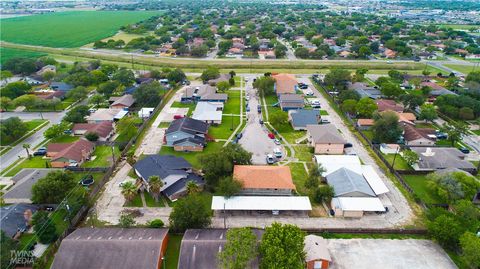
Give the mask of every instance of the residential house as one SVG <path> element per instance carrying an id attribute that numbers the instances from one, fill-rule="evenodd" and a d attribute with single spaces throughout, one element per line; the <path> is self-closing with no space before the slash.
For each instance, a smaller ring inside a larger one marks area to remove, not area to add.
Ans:
<path id="1" fill-rule="evenodd" d="M 332 261 L 329 251 L 327 247 L 327 243 L 325 239 L 321 237 L 316 235 L 311 234 L 306 236 L 305 235 L 304 244 L 304 251 L 306 255 L 305 257 L 306 265 L 306 269 L 328 269 L 330 264 Z"/>
<path id="2" fill-rule="evenodd" d="M 410 146 L 434 146 L 435 144 L 436 139 L 435 134 L 435 130 L 428 128 L 416 128 L 416 127 L 409 124 L 404 124 L 403 129 L 404 131 L 403 136 L 405 141 L 405 145 Z"/>
<path id="3" fill-rule="evenodd" d="M 61 91 L 47 90 L 37 90 L 32 93 L 37 97 L 41 99 L 48 100 L 50 100 L 55 98 L 59 99 L 63 99 L 65 95 L 65 92 Z"/>
<path id="4" fill-rule="evenodd" d="M 261 50 L 263 51 L 258 51 L 258 53 L 259 55 L 264 57 L 266 59 L 276 59 L 276 56 L 274 51 L 272 50 Z"/>
<path id="5" fill-rule="evenodd" d="M 224 103 L 220 102 L 199 102 L 196 106 L 192 116 L 193 119 L 202 121 L 208 124 L 221 124 L 222 122 L 222 117 L 223 113 Z"/>
<path id="6" fill-rule="evenodd" d="M 408 112 L 396 112 L 397 115 L 399 119 L 398 121 L 402 123 L 413 125 L 415 125 L 416 118 L 415 114 Z"/>
<path id="7" fill-rule="evenodd" d="M 372 119 L 358 119 L 357 122 L 357 127 L 361 130 L 367 130 L 371 128 L 374 124 L 374 120 Z"/>
<path id="8" fill-rule="evenodd" d="M 79 166 L 85 161 L 89 159 L 95 148 L 95 144 L 85 139 L 79 139 L 78 141 L 70 143 L 52 143 L 48 144 L 47 149 L 47 157 L 51 157 L 51 166 L 55 168 L 62 168 L 70 166 Z"/>
<path id="9" fill-rule="evenodd" d="M 290 123 L 291 123 L 294 130 L 306 130 L 307 125 L 314 125 L 319 124 L 319 123 L 321 119 L 320 111 L 318 110 L 311 110 L 300 109 L 296 110 L 292 110 L 288 111 L 288 115 Z"/>
<path id="10" fill-rule="evenodd" d="M 202 121 L 186 117 L 182 117 L 184 118 L 174 120 L 166 131 L 165 134 L 165 145 L 173 147 L 175 151 L 202 151 L 206 144 L 206 141 L 208 129 L 208 124 Z"/>
<path id="11" fill-rule="evenodd" d="M 209 80 L 208 81 L 207 83 L 211 86 L 215 86 L 218 83 L 223 81 L 227 81 L 228 82 L 231 77 L 231 75 L 229 74 L 219 74 L 221 75 L 217 78 Z"/>
<path id="12" fill-rule="evenodd" d="M 78 269 L 91 268 L 114 269 L 128 269 L 132 268 L 141 269 L 158 269 L 162 268 L 166 251 L 168 239 L 168 229 L 164 228 L 127 228 L 78 228 L 62 240 L 61 244 L 54 258 L 51 269 Z"/>
<path id="13" fill-rule="evenodd" d="M 117 121 L 124 117 L 129 112 L 122 109 L 114 109 L 110 108 L 110 109 L 101 108 L 96 111 L 88 116 L 86 120 L 87 120 L 88 123 L 99 123 L 107 121 L 108 122 L 112 122 Z"/>
<path id="14" fill-rule="evenodd" d="M 57 91 L 67 92 L 73 89 L 74 87 L 75 86 L 62 82 L 53 82 L 50 84 L 50 88 Z"/>
<path id="15" fill-rule="evenodd" d="M 451 94 L 455 95 L 457 94 L 441 86 L 434 82 L 429 81 L 425 81 L 421 83 L 421 87 L 429 87 L 432 89 L 429 94 L 429 96 L 434 98 L 442 95 L 446 95 Z"/>
<path id="16" fill-rule="evenodd" d="M 396 58 L 397 54 L 396 52 L 390 49 L 386 49 L 384 52 L 384 56 L 389 59 L 391 59 Z"/>
<path id="17" fill-rule="evenodd" d="M 296 79 L 294 75 L 288 74 L 278 74 L 276 75 L 272 75 L 272 77 L 275 81 L 274 88 L 275 93 L 279 96 L 285 94 L 295 94 L 297 90 L 298 85 L 298 81 Z"/>
<path id="18" fill-rule="evenodd" d="M 377 99 L 376 102 L 378 108 L 378 112 L 381 112 L 389 110 L 397 112 L 402 112 L 404 111 L 404 107 L 403 105 L 396 102 L 394 101 L 396 100 L 382 99 Z"/>
<path id="19" fill-rule="evenodd" d="M 136 162 L 134 166 L 135 173 L 142 179 L 142 182 L 146 189 L 149 190 L 149 180 L 151 176 L 157 176 L 162 180 L 163 184 L 162 188 L 160 190 L 163 194 L 171 200 L 175 200 L 186 194 L 186 184 L 191 180 L 201 187 L 205 184 L 203 178 L 193 172 L 192 165 L 183 158 L 170 155 L 146 155 L 144 158 Z"/>
<path id="20" fill-rule="evenodd" d="M 228 94 L 224 93 L 217 93 L 216 88 L 212 86 L 208 85 L 203 85 L 199 86 L 191 86 L 186 88 L 183 95 L 181 97 L 181 102 L 195 102 L 200 101 L 217 102 L 221 102 L 225 103 L 228 98 Z"/>
<path id="21" fill-rule="evenodd" d="M 108 121 L 102 121 L 104 122 L 96 123 L 78 123 L 73 125 L 72 131 L 74 135 L 78 135 L 82 136 L 88 133 L 96 133 L 98 136 L 98 140 L 101 141 L 106 141 L 112 136 L 113 132 L 113 126 L 112 122 Z"/>
<path id="22" fill-rule="evenodd" d="M 363 165 L 358 157 L 353 155 L 315 155 L 315 162 L 325 170 L 321 175 L 326 178 L 328 184 L 334 188 L 335 195 L 331 202 L 331 206 L 335 213 L 335 216 L 352 217 L 362 217 L 365 212 L 383 212 L 386 210 L 378 196 L 387 193 L 388 189 L 373 167 L 369 165 Z"/>
<path id="23" fill-rule="evenodd" d="M 109 101 L 113 103 L 110 104 L 110 108 L 115 109 L 119 109 L 128 110 L 135 102 L 135 100 L 131 94 L 126 94 L 120 97 L 110 97 Z"/>
<path id="24" fill-rule="evenodd" d="M 56 67 L 53 65 L 46 65 L 44 66 L 40 69 L 40 70 L 36 72 L 36 75 L 42 76 L 47 72 L 48 72 L 56 73 Z"/>
<path id="25" fill-rule="evenodd" d="M 287 111 L 297 109 L 302 109 L 305 105 L 304 101 L 304 97 L 302 95 L 294 94 L 281 94 L 279 98 L 279 103 L 280 107 L 283 111 Z"/>
<path id="26" fill-rule="evenodd" d="M 155 109 L 156 108 L 148 108 L 145 107 L 141 108 L 138 112 L 138 117 L 141 118 L 149 118 L 153 113 Z"/>
<path id="27" fill-rule="evenodd" d="M 228 52 L 229 55 L 243 55 L 243 49 L 235 47 L 233 47 L 229 49 Z"/>
<path id="28" fill-rule="evenodd" d="M 195 269 L 206 268 L 213 269 L 220 268 L 219 265 L 218 255 L 219 251 L 223 249 L 227 240 L 227 229 L 189 229 L 184 233 L 180 246 L 180 250 L 178 262 L 178 268 L 185 269 Z M 250 257 L 251 261 L 246 268 L 253 269 L 259 269 L 259 256 L 255 257 Z M 256 229 L 251 230 L 254 232 L 257 238 L 257 242 L 260 242 L 264 230 Z"/>
<path id="29" fill-rule="evenodd" d="M 395 154 L 400 152 L 400 145 L 396 144 L 388 144 L 382 143 L 380 146 L 380 151 L 385 154 Z"/>
<path id="30" fill-rule="evenodd" d="M 369 86 L 365 83 L 359 82 L 354 82 L 356 83 L 351 83 L 347 86 L 349 90 L 353 90 L 358 93 L 361 97 L 361 98 L 366 97 L 370 98 L 375 100 L 376 99 L 382 98 L 383 96 L 380 90 L 376 87 Z"/>
<path id="31" fill-rule="evenodd" d="M 417 171 L 434 171 L 443 170 L 451 168 L 456 168 L 470 173 L 474 175 L 477 171 L 476 167 L 470 162 L 464 159 L 466 155 L 456 148 L 452 147 L 409 147 L 412 151 L 416 152 L 419 158 L 418 162 L 411 166 Z"/>
<path id="32" fill-rule="evenodd" d="M 24 232 L 29 230 L 31 226 L 32 216 L 37 211 L 39 207 L 35 205 L 27 204 L 11 204 L 0 207 L 0 220 L 1 224 L 0 228 L 5 234 L 7 236 L 11 238 L 17 238 Z"/>
<path id="33" fill-rule="evenodd" d="M 288 166 L 269 166 L 247 165 L 234 165 L 233 178 L 242 183 L 242 189 L 239 195 L 268 196 L 287 196 L 292 195 L 296 188 L 292 180 L 290 169 Z"/>
<path id="34" fill-rule="evenodd" d="M 320 125 L 306 125 L 308 141 L 313 148 L 314 146 L 314 154 L 343 154 L 344 149 L 344 145 L 346 141 L 333 124 L 324 124 Z"/>

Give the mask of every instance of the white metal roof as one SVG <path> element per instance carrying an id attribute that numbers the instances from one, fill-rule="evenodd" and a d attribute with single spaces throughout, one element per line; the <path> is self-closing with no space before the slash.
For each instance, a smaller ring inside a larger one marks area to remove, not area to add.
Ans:
<path id="1" fill-rule="evenodd" d="M 362 165 L 363 175 L 372 189 L 375 193 L 377 195 L 383 194 L 389 192 L 389 190 L 372 166 L 368 165 Z"/>
<path id="2" fill-rule="evenodd" d="M 382 203 L 379 198 L 373 197 L 337 197 L 332 199 L 332 205 L 345 211 L 379 211 L 383 212 L 385 209 Z"/>
<path id="3" fill-rule="evenodd" d="M 312 210 L 309 198 L 306 196 L 236 196 L 228 198 L 221 196 L 213 196 L 212 201 L 212 210 L 282 210 L 301 210 L 308 211 Z"/>
<path id="4" fill-rule="evenodd" d="M 327 171 L 322 175 L 325 176 L 339 169 L 344 167 L 357 173 L 362 174 L 361 162 L 358 156 L 350 155 L 315 155 L 316 161 L 317 163 L 322 165 L 322 167 Z"/>
<path id="5" fill-rule="evenodd" d="M 193 113 L 192 118 L 195 119 L 205 121 L 205 120 L 209 121 L 213 120 L 214 121 L 221 121 L 222 119 L 223 111 L 223 106 L 224 106 L 222 102 L 199 102 L 196 107 L 195 111 Z"/>

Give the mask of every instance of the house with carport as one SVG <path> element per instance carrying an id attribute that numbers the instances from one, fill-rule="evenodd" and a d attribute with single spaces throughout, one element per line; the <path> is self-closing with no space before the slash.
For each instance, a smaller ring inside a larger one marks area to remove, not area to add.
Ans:
<path id="1" fill-rule="evenodd" d="M 307 132 L 307 136 L 310 146 L 314 147 L 314 154 L 343 154 L 346 141 L 337 129 L 335 125 L 331 124 L 324 124 L 320 125 L 306 125 Z"/>

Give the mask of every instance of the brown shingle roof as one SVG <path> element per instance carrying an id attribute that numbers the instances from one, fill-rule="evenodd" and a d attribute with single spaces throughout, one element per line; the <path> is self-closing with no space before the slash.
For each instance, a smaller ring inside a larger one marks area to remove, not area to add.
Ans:
<path id="1" fill-rule="evenodd" d="M 374 124 L 374 120 L 372 119 L 358 119 L 357 121 L 357 125 L 362 126 L 373 126 Z"/>
<path id="2" fill-rule="evenodd" d="M 74 132 L 80 130 L 85 130 L 87 133 L 90 132 L 98 134 L 99 137 L 105 138 L 109 136 L 113 129 L 113 126 L 111 122 L 106 121 L 96 124 L 82 123 L 78 123 L 74 125 L 72 129 Z"/>
<path id="3" fill-rule="evenodd" d="M 79 139 L 78 141 L 71 143 L 65 143 L 53 144 L 53 148 L 54 147 L 60 148 L 65 147 L 52 157 L 53 161 L 61 158 L 65 158 L 70 160 L 74 160 L 80 163 L 86 155 L 92 151 L 94 147 L 93 143 L 87 140 Z M 49 151 L 51 144 L 51 143 L 48 147 L 47 151 Z"/>
<path id="4" fill-rule="evenodd" d="M 135 101 L 135 100 L 131 94 L 126 94 L 122 96 L 114 101 L 111 105 L 111 106 L 122 105 L 127 106 L 125 107 L 130 107 Z"/>
<path id="5" fill-rule="evenodd" d="M 290 189 L 294 190 L 295 186 L 292 180 L 290 169 L 288 166 L 264 166 L 242 165 L 235 165 L 233 174 L 235 179 L 241 181 L 244 189 Z"/>
<path id="6" fill-rule="evenodd" d="M 431 140 L 433 140 L 427 136 L 435 133 L 435 130 L 427 128 L 417 128 L 409 124 L 405 124 L 404 127 L 404 139 L 407 141 L 411 141 L 423 138 Z"/>
<path id="7" fill-rule="evenodd" d="M 394 100 L 382 99 L 378 99 L 376 102 L 376 103 L 378 107 L 378 112 L 382 112 L 388 110 L 390 110 L 398 112 L 403 112 L 404 108 L 404 106 L 395 102 Z"/>
<path id="8" fill-rule="evenodd" d="M 295 93 L 295 88 L 298 83 L 294 75 L 288 74 L 279 74 L 277 75 L 272 75 L 276 82 L 276 93 L 279 94 L 291 93 Z"/>

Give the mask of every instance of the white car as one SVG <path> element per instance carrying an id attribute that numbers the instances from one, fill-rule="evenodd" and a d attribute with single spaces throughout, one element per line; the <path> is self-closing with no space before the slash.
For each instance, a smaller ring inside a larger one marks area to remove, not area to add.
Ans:
<path id="1" fill-rule="evenodd" d="M 274 139 L 274 143 L 277 145 L 280 145 L 281 144 L 279 139 Z"/>
<path id="2" fill-rule="evenodd" d="M 271 154 L 267 154 L 266 159 L 267 163 L 269 164 L 273 164 L 275 163 L 275 159 L 273 155 Z"/>
<path id="3" fill-rule="evenodd" d="M 310 89 L 308 89 L 304 91 L 304 94 L 307 96 L 313 96 L 313 91 Z"/>
<path id="4" fill-rule="evenodd" d="M 274 154 L 276 158 L 282 158 L 283 155 L 281 150 L 279 148 L 275 148 L 273 151 Z"/>
<path id="5" fill-rule="evenodd" d="M 250 100 L 250 96 L 248 94 L 245 96 L 245 100 L 248 101 Z"/>

